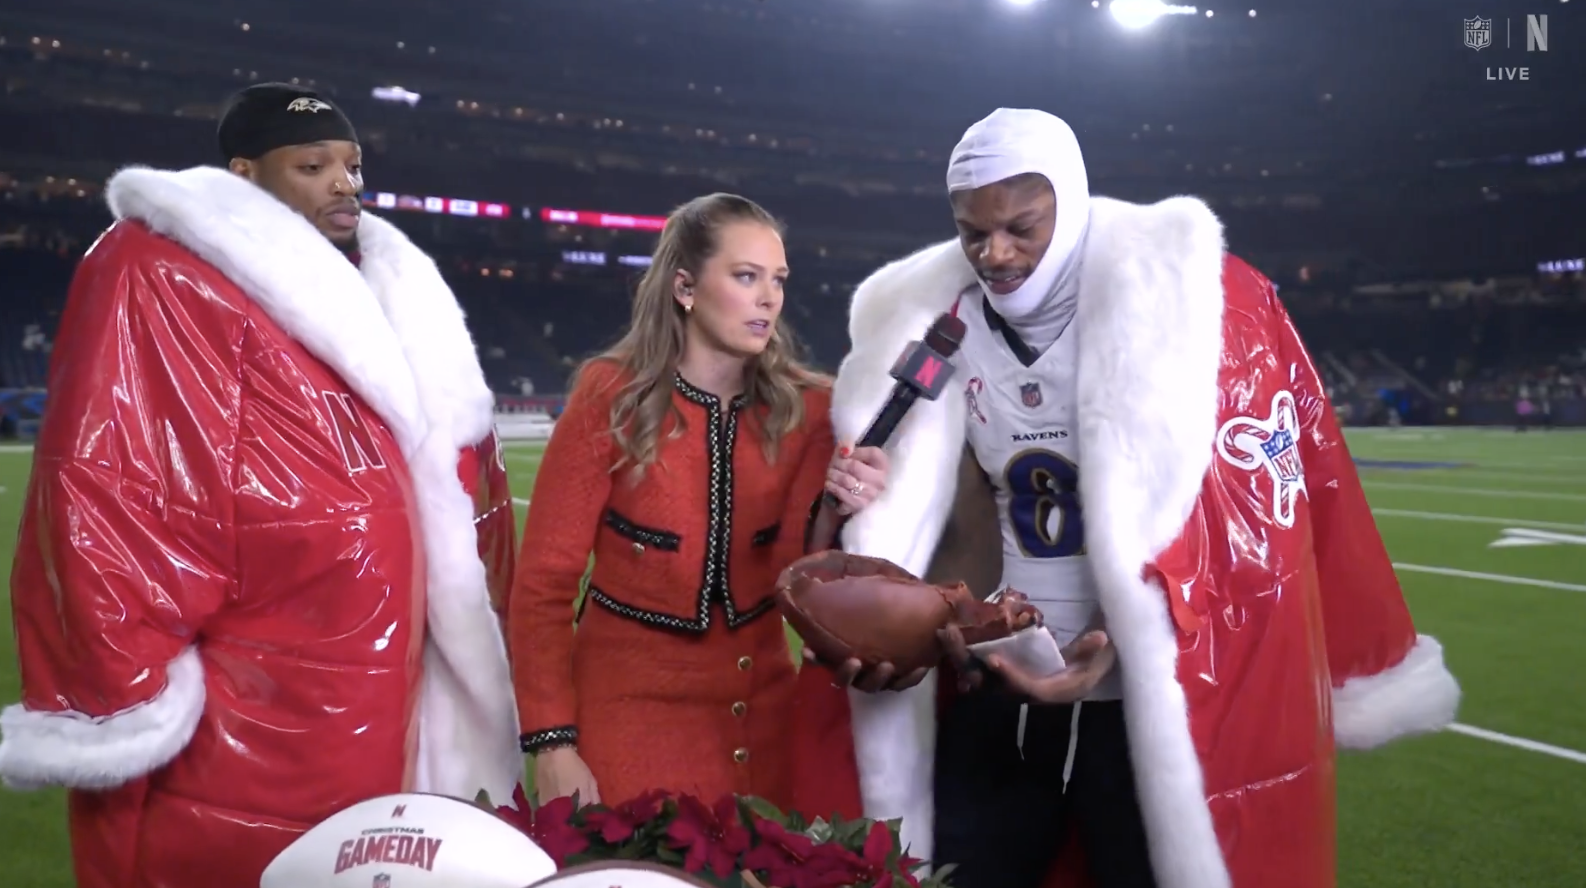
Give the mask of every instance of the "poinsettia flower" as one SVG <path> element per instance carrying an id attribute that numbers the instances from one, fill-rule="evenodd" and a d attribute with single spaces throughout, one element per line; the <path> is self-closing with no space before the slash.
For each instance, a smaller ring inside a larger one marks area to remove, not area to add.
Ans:
<path id="1" fill-rule="evenodd" d="M 530 837 L 550 856 L 559 868 L 566 865 L 568 858 L 584 851 L 589 847 L 589 840 L 573 821 L 577 808 L 572 797 L 559 797 L 536 808 L 529 832 Z"/>
<path id="2" fill-rule="evenodd" d="M 740 820 L 736 797 L 728 795 L 719 800 L 712 810 L 696 797 L 684 795 L 677 798 L 678 814 L 667 827 L 668 843 L 674 848 L 685 853 L 684 868 L 686 872 L 696 873 L 708 867 L 717 878 L 723 879 L 740 868 L 739 858 L 750 846 L 751 834 Z M 793 888 L 778 883 L 779 888 Z"/>
<path id="3" fill-rule="evenodd" d="M 498 806 L 495 810 L 498 815 L 526 834 L 531 834 L 534 817 L 534 810 L 521 784 L 514 787 L 511 805 Z"/>
<path id="4" fill-rule="evenodd" d="M 798 868 L 794 881 L 794 888 L 842 888 L 865 885 L 874 878 L 868 866 L 864 860 L 837 842 L 816 843 L 811 853 Z"/>
<path id="5" fill-rule="evenodd" d="M 769 878 L 767 884 L 785 888 L 808 888 L 809 875 L 805 873 L 805 866 L 814 853 L 815 843 L 806 836 L 790 832 L 778 823 L 764 818 L 755 818 L 754 829 L 761 841 L 743 857 L 743 868 L 756 872 L 764 872 Z"/>
<path id="6" fill-rule="evenodd" d="M 584 817 L 585 829 L 597 833 L 607 844 L 619 844 L 628 840 L 642 827 L 659 817 L 662 809 L 662 803 L 669 797 L 666 792 L 652 790 L 612 808 L 599 808 L 585 812 Z"/>
<path id="7" fill-rule="evenodd" d="M 861 880 L 873 888 L 893 888 L 896 877 L 888 862 L 895 848 L 891 829 L 884 822 L 878 821 L 871 826 L 860 854 Z"/>

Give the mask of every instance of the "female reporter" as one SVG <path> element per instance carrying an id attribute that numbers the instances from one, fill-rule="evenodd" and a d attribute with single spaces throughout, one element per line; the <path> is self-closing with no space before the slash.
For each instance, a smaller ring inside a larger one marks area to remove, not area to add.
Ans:
<path id="1" fill-rule="evenodd" d="M 508 614 L 524 751 L 535 754 L 536 787 L 541 800 L 578 793 L 582 801 L 620 802 L 653 788 L 713 797 L 728 792 L 758 795 L 783 805 L 791 796 L 787 720 L 796 671 L 772 597 L 777 574 L 801 553 L 807 516 L 833 461 L 829 382 L 798 362 L 789 330 L 779 321 L 788 271 L 779 225 L 766 211 L 743 197 L 717 193 L 694 200 L 672 213 L 634 299 L 630 327 L 619 343 L 583 366 L 540 463 Z M 573 607 L 592 552 L 595 563 L 577 615 Z"/>

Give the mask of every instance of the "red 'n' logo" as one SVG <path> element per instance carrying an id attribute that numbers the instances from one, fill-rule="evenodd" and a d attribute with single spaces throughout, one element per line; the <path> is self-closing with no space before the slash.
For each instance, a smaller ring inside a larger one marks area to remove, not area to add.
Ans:
<path id="1" fill-rule="evenodd" d="M 322 393 L 330 415 L 330 420 L 344 459 L 344 463 L 351 473 L 358 473 L 372 468 L 385 469 L 386 464 L 375 443 L 372 433 L 356 409 L 351 394 L 326 391 Z"/>
<path id="2" fill-rule="evenodd" d="M 937 359 L 927 356 L 917 371 L 915 379 L 919 384 L 927 389 L 931 388 L 943 364 Z"/>

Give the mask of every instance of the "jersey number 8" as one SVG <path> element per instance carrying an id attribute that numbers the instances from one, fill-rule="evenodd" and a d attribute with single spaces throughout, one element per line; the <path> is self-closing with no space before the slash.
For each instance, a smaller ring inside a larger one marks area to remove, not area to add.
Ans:
<path id="1" fill-rule="evenodd" d="M 1022 552 L 1031 558 L 1061 558 L 1084 554 L 1084 528 L 1078 493 L 1078 468 L 1072 461 L 1048 450 L 1026 450 L 1015 455 L 1008 463 L 1004 475 L 1005 488 L 1009 493 L 1009 516 L 1015 538 Z"/>

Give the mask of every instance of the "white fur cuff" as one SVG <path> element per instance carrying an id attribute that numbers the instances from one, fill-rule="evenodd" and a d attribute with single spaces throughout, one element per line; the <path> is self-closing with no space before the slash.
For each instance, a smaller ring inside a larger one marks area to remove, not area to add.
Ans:
<path id="1" fill-rule="evenodd" d="M 166 688 L 147 702 L 107 717 L 94 718 L 75 712 L 43 712 L 27 710 L 19 703 L 0 712 L 0 780 L 13 789 L 38 789 L 49 785 L 92 790 L 111 789 L 146 775 L 170 762 L 186 747 L 195 732 L 205 704 L 205 678 L 197 649 L 189 647 L 168 665 Z"/>
<path id="2" fill-rule="evenodd" d="M 1405 736 L 1441 730 L 1454 721 L 1461 694 L 1457 681 L 1444 664 L 1441 645 L 1433 637 L 1421 635 L 1403 661 L 1377 674 L 1350 679 L 1333 691 L 1334 729 L 1337 747 L 1349 749 L 1370 749 Z"/>

